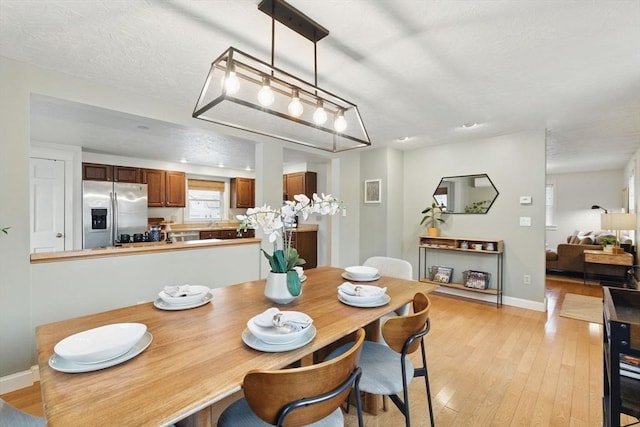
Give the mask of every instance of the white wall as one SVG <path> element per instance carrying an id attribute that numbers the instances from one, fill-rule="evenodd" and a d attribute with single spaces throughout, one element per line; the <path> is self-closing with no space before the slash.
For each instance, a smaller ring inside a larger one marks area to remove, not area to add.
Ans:
<path id="1" fill-rule="evenodd" d="M 441 227 L 443 236 L 452 236 L 502 239 L 505 243 L 504 266 L 504 291 L 506 303 L 540 309 L 544 301 L 545 277 L 544 253 L 545 229 L 545 207 L 544 198 L 545 176 L 545 131 L 533 132 L 510 135 L 464 143 L 444 144 L 408 152 L 404 156 L 404 205 L 403 257 L 413 263 L 415 275 L 418 267 L 418 255 L 417 238 L 424 233 L 424 227 L 420 225 L 421 210 L 432 203 L 432 195 L 442 177 L 487 173 L 500 193 L 487 215 L 448 215 L 446 221 Z M 524 216 L 532 218 L 532 227 L 519 227 L 519 218 Z M 532 205 L 519 205 L 519 196 L 532 196 Z M 522 280 L 525 274 L 530 275 L 532 283 L 526 286 Z"/>
<path id="2" fill-rule="evenodd" d="M 566 243 L 566 238 L 577 230 L 585 232 L 601 230 L 600 216 L 604 211 L 591 209 L 591 205 L 599 205 L 612 212 L 620 212 L 622 205 L 622 189 L 625 187 L 622 170 L 563 174 L 551 174 L 547 176 L 546 182 L 554 185 L 555 197 L 555 226 L 546 231 L 547 249 L 556 250 L 558 243 Z"/>

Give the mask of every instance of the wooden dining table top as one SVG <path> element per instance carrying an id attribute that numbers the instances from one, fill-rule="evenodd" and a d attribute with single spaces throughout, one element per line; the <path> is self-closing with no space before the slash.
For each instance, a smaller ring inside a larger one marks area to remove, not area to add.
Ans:
<path id="1" fill-rule="evenodd" d="M 369 284 L 387 288 L 387 293 L 391 298 L 388 304 L 380 307 L 360 308 L 343 304 L 338 300 L 336 288 L 346 280 L 340 275 L 344 270 L 332 267 L 304 270 L 307 277 L 300 297 L 289 305 L 275 305 L 264 296 L 264 279 L 211 290 L 212 302 L 196 308 L 178 311 L 159 310 L 150 302 L 38 326 L 36 332 L 41 386 L 45 416 L 49 426 L 112 425 L 163 425 L 170 424 L 196 413 L 239 390 L 246 373 L 254 369 L 281 369 L 367 325 L 412 300 L 416 292 L 431 292 L 436 286 L 432 284 L 383 276 Z M 139 355 L 121 364 L 93 372 L 65 373 L 54 370 L 48 364 L 56 343 L 70 335 L 104 325 L 125 322 L 144 323 L 154 338 L 149 347 Z M 295 350 L 283 352 L 262 352 L 248 347 L 241 338 L 249 319 L 272 306 L 285 310 L 302 311 L 312 318 L 317 334 L 309 344 Z"/>

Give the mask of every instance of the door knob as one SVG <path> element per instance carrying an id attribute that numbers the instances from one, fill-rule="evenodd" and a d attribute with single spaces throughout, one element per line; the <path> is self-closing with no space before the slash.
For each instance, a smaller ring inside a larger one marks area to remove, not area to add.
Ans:
<path id="1" fill-rule="evenodd" d="M 56 237 L 59 238 L 63 237 L 63 234 L 62 233 L 58 233 L 57 232 Z"/>

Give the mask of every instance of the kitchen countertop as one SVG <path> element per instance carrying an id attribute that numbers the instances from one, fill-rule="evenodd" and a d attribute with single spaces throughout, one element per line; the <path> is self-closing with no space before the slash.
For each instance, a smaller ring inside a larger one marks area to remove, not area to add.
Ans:
<path id="1" fill-rule="evenodd" d="M 110 247 L 89 249 L 81 250 L 31 254 L 31 263 L 53 262 L 78 259 L 134 255 L 138 254 L 165 251 L 196 249 L 219 246 L 255 244 L 260 244 L 262 240 L 257 238 L 240 238 L 236 239 L 218 239 L 196 240 L 172 243 L 160 242 L 153 242 L 153 244 L 138 245 L 134 244 L 116 247 Z"/>
<path id="2" fill-rule="evenodd" d="M 209 225 L 205 223 L 201 224 L 171 224 L 169 228 L 164 230 L 170 233 L 176 233 L 194 231 L 202 231 L 225 230 L 236 230 L 240 223 L 219 224 Z M 318 224 L 298 224 L 298 227 L 293 229 L 293 231 L 299 232 L 318 231 Z"/>

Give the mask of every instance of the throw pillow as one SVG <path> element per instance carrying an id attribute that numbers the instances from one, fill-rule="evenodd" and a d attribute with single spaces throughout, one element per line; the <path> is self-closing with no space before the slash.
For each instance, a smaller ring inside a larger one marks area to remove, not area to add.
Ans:
<path id="1" fill-rule="evenodd" d="M 580 244 L 587 245 L 592 245 L 594 243 L 592 238 L 590 237 L 584 237 L 584 238 L 580 240 Z"/>

